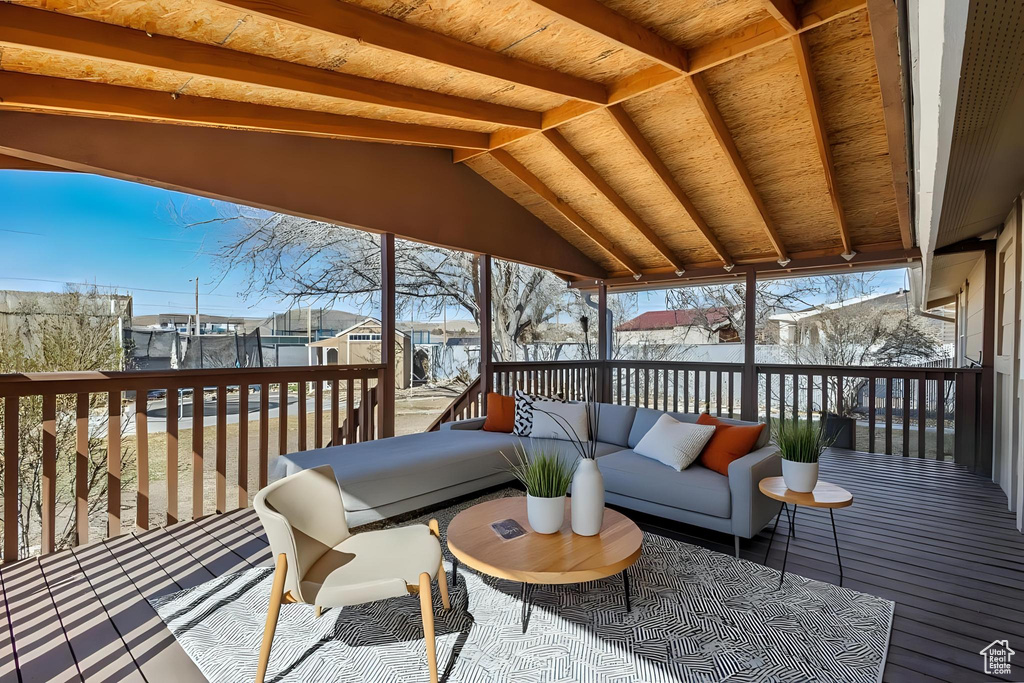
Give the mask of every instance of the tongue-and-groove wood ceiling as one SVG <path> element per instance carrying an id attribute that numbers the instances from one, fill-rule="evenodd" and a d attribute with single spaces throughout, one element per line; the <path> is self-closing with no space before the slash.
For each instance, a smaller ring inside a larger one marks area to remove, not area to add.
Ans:
<path id="1" fill-rule="evenodd" d="M 571 242 L 611 275 L 666 273 L 688 269 L 911 248 L 902 108 L 893 0 L 601 0 L 18 0 L 0 3 L 0 108 L 238 128 L 443 147 Z"/>

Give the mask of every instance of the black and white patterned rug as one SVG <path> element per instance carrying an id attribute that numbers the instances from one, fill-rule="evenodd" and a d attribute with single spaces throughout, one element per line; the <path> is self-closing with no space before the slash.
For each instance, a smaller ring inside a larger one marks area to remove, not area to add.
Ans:
<path id="1" fill-rule="evenodd" d="M 660 536 L 645 533 L 643 555 L 631 571 L 632 613 L 625 613 L 621 580 L 617 577 L 581 585 L 533 587 L 528 633 L 521 634 L 520 584 L 480 575 L 461 567 L 450 612 L 442 611 L 435 587 L 435 620 L 438 666 L 448 682 L 677 682 L 805 681 L 847 683 L 880 681 L 885 662 L 894 602 L 788 573 L 780 591 L 777 570 Z M 427 672 L 418 597 L 413 596 L 324 612 L 318 620 L 311 605 L 282 606 L 267 681 L 347 681 L 364 683 L 426 680 Z M 257 568 L 226 576 L 153 601 L 153 606 L 204 675 L 213 683 L 253 681 L 273 577 L 271 568 Z M 432 513 L 444 531 L 450 518 L 479 499 Z M 522 495 L 512 489 L 485 496 Z"/>

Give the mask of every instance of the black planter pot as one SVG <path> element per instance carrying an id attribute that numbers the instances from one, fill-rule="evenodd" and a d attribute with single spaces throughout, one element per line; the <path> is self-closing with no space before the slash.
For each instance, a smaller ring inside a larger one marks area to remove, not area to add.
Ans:
<path id="1" fill-rule="evenodd" d="M 826 417 L 824 428 L 825 436 L 828 443 L 833 447 L 854 450 L 855 442 L 855 433 L 856 423 L 855 418 L 828 413 Z"/>

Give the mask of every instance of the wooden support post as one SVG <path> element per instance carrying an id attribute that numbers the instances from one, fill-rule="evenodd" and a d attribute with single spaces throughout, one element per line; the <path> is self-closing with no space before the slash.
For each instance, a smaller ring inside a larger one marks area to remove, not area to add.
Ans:
<path id="1" fill-rule="evenodd" d="M 383 438 L 394 436 L 395 428 L 395 390 L 396 368 L 395 335 L 395 234 L 386 233 L 381 236 L 381 362 L 385 367 L 380 384 L 378 397 L 380 409 L 379 418 L 379 435 Z"/>
<path id="2" fill-rule="evenodd" d="M 493 345 L 492 322 L 492 256 L 485 254 L 477 258 L 479 266 L 479 314 L 480 336 L 480 371 L 483 414 L 486 414 L 487 394 L 493 391 Z"/>
<path id="3" fill-rule="evenodd" d="M 755 361 L 756 303 L 756 272 L 752 269 L 746 273 L 745 286 L 744 349 L 744 361 L 742 379 L 741 402 L 741 419 L 749 421 L 756 421 L 758 409 L 758 385 Z"/>
<path id="4" fill-rule="evenodd" d="M 975 470 L 977 474 L 988 477 L 992 476 L 994 432 L 994 370 L 996 319 L 996 264 L 997 256 L 994 241 L 987 245 L 985 252 L 985 282 L 983 312 L 982 357 L 980 400 L 980 411 L 978 425 L 977 451 Z"/>
<path id="5" fill-rule="evenodd" d="M 611 402 L 611 384 L 610 369 L 608 365 L 611 349 L 610 327 L 608 323 L 607 285 L 602 281 L 598 286 L 598 359 L 600 363 L 597 375 L 598 379 L 597 400 L 604 402 Z"/>

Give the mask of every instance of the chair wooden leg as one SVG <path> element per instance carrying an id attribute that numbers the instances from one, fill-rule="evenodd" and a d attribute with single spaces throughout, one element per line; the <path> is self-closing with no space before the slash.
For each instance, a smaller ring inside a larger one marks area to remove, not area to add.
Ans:
<path id="1" fill-rule="evenodd" d="M 284 593 L 284 587 L 287 570 L 287 562 L 286 555 L 282 553 L 277 556 L 276 566 L 263 639 L 260 650 L 258 667 L 255 679 L 256 683 L 263 683 L 265 678 L 268 665 L 272 642 L 276 628 L 281 604 Z"/>
<path id="2" fill-rule="evenodd" d="M 443 552 L 440 564 L 437 577 L 442 604 L 445 610 L 450 610 L 450 605 L 446 573 L 443 566 Z M 440 541 L 439 525 L 436 519 L 431 519 L 428 525 L 433 535 Z"/>
<path id="3" fill-rule="evenodd" d="M 315 608 L 315 618 L 319 619 L 322 615 L 322 606 L 318 605 Z"/>
<path id="4" fill-rule="evenodd" d="M 430 678 L 430 683 L 438 683 L 433 608 L 431 590 L 431 580 L 429 574 L 425 572 L 419 576 L 419 592 L 426 649 Z"/>

